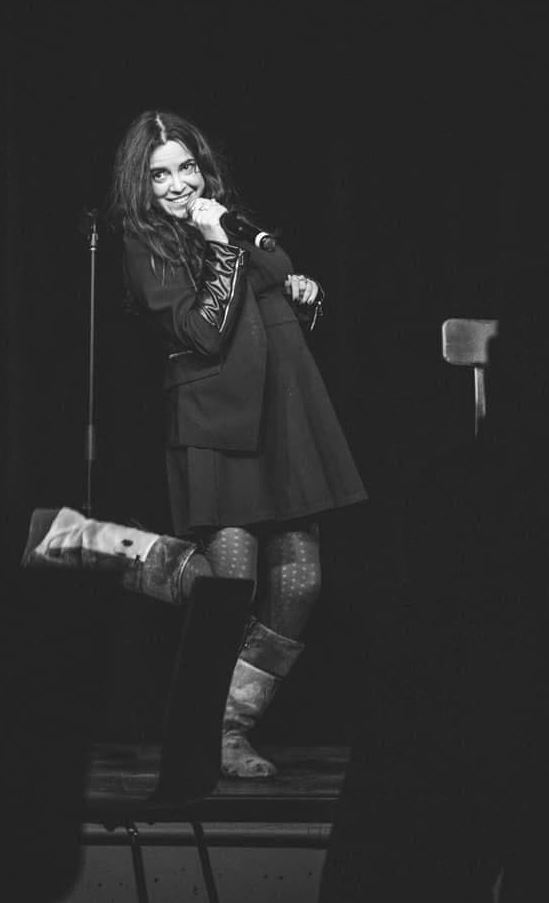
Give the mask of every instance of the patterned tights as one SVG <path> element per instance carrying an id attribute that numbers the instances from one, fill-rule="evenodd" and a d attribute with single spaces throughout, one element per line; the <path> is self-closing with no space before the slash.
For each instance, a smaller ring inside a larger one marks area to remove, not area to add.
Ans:
<path id="1" fill-rule="evenodd" d="M 222 528 L 209 536 L 205 543 L 205 554 L 216 576 L 251 579 L 259 585 L 258 599 L 254 614 L 265 625 L 276 632 L 291 639 L 297 639 L 304 628 L 320 590 L 321 570 L 320 566 L 318 528 L 316 523 L 291 530 L 277 528 L 265 534 L 256 535 L 247 529 L 239 527 Z"/>

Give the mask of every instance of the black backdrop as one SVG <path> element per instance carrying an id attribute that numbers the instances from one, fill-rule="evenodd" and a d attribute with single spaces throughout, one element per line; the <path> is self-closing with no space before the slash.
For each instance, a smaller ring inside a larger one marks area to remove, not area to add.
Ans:
<path id="1" fill-rule="evenodd" d="M 472 435 L 472 375 L 441 361 L 440 325 L 447 316 L 501 316 L 506 307 L 524 304 L 522 273 L 526 270 L 535 295 L 546 284 L 543 263 L 548 243 L 547 43 L 549 18 L 542 3 L 348 2 L 318 4 L 181 2 L 136 4 L 18 3 L 5 10 L 5 142 L 2 387 L 5 448 L 2 517 L 5 558 L 16 566 L 33 507 L 84 504 L 89 254 L 77 226 L 82 208 L 105 206 L 114 148 L 132 116 L 151 106 L 174 108 L 195 119 L 226 153 L 242 193 L 264 224 L 277 226 L 297 268 L 316 275 L 327 290 L 327 315 L 310 340 L 373 502 L 338 514 L 324 523 L 324 590 L 307 635 L 308 649 L 288 690 L 284 689 L 263 727 L 265 739 L 338 742 L 347 740 L 357 694 L 355 665 L 368 652 L 372 623 L 361 615 L 372 611 L 407 579 L 421 523 L 410 523 L 413 500 L 428 495 L 438 472 L 452 485 L 455 462 L 466 458 Z M 135 518 L 151 529 L 169 530 L 159 447 L 158 367 L 137 324 L 122 316 L 118 245 L 102 225 L 98 258 L 96 515 L 121 520 Z M 427 560 L 440 554 L 435 530 L 421 539 Z"/>

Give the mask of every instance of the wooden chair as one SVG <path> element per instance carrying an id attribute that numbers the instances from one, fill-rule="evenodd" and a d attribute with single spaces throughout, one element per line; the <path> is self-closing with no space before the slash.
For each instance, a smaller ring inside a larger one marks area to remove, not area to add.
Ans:
<path id="1" fill-rule="evenodd" d="M 442 348 L 443 358 L 450 364 L 469 367 L 473 367 L 475 400 L 474 411 L 474 435 L 478 435 L 480 426 L 486 415 L 486 397 L 484 371 L 489 362 L 489 349 L 490 341 L 498 335 L 498 320 L 451 318 L 442 323 Z"/>
<path id="2" fill-rule="evenodd" d="M 185 617 L 169 677 L 169 683 L 163 704 L 161 736 L 158 743 L 145 742 L 138 744 L 111 742 L 96 744 L 92 753 L 83 821 L 87 824 L 103 825 L 109 832 L 120 826 L 125 829 L 131 850 L 138 902 L 149 903 L 138 822 L 187 821 L 192 826 L 210 903 L 218 903 L 218 896 L 200 818 L 200 801 L 216 787 L 220 771 L 221 723 L 232 672 L 240 647 L 253 589 L 253 581 L 210 578 L 198 581 Z"/>

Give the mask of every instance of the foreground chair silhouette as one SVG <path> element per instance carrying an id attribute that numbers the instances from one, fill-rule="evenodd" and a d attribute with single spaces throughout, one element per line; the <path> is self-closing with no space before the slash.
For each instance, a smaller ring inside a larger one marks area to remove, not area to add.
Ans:
<path id="1" fill-rule="evenodd" d="M 240 647 L 253 589 L 252 581 L 206 577 L 197 579 L 186 613 L 169 679 L 169 686 L 163 703 L 161 736 L 158 744 L 103 743 L 95 747 L 86 795 L 84 822 L 103 825 L 109 831 L 121 826 L 125 829 L 131 849 L 138 902 L 149 903 L 142 852 L 137 822 L 188 821 L 193 829 L 209 901 L 217 903 L 218 897 L 200 817 L 200 800 L 214 789 L 220 774 L 221 724 L 232 671 Z"/>

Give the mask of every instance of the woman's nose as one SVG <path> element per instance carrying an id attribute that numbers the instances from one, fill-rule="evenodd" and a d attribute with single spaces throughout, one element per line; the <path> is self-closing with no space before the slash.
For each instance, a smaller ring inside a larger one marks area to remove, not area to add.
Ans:
<path id="1" fill-rule="evenodd" d="M 178 193 L 182 191 L 183 185 L 183 180 L 178 172 L 172 175 L 171 187 L 173 191 Z"/>

